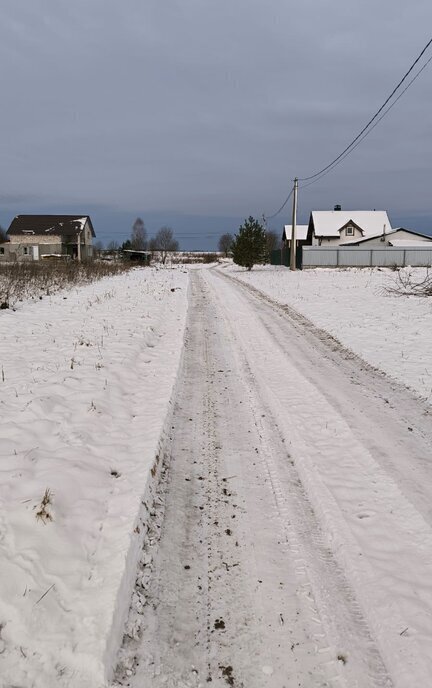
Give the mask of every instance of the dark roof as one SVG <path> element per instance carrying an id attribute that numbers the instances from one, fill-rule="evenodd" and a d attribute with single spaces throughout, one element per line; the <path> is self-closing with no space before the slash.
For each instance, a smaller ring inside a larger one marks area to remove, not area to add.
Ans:
<path id="1" fill-rule="evenodd" d="M 18 215 L 13 220 L 7 232 L 10 235 L 20 235 L 32 232 L 36 235 L 60 235 L 64 237 L 76 237 L 77 233 L 82 227 L 82 220 L 85 219 L 88 223 L 94 238 L 95 234 L 90 217 L 87 215 Z"/>

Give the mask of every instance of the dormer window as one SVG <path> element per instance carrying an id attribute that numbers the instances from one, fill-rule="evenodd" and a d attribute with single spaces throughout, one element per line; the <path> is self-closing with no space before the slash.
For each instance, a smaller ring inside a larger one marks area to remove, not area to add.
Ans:
<path id="1" fill-rule="evenodd" d="M 346 234 L 346 236 L 354 236 L 355 232 L 355 231 L 353 226 L 347 226 L 345 230 Z"/>
<path id="2" fill-rule="evenodd" d="M 23 230 L 23 234 L 26 235 L 34 235 L 34 231 L 32 230 Z"/>

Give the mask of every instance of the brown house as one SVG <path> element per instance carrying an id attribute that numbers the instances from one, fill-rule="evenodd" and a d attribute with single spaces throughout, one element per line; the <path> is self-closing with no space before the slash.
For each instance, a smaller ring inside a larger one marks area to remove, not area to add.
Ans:
<path id="1" fill-rule="evenodd" d="M 67 256 L 78 259 L 89 259 L 93 257 L 93 249 L 92 242 L 95 234 L 91 220 L 89 216 L 70 215 L 18 215 L 13 220 L 7 232 L 7 242 L 0 244 L 0 261 L 22 260 L 27 261 L 38 260 L 47 256 Z"/>

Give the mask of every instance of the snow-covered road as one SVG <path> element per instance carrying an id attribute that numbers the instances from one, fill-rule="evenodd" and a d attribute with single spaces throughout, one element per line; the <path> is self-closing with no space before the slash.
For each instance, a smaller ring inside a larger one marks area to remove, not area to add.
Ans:
<path id="1" fill-rule="evenodd" d="M 189 315 L 182 370 L 166 451 L 167 460 L 142 556 L 117 678 L 119 684 L 136 688 L 198 688 L 211 680 L 213 686 L 292 688 L 325 686 L 410 688 L 429 685 L 432 674 L 432 505 L 431 426 L 427 408 L 396 383 L 381 375 L 288 307 L 278 305 L 246 285 L 239 285 L 218 269 L 191 272 Z"/>

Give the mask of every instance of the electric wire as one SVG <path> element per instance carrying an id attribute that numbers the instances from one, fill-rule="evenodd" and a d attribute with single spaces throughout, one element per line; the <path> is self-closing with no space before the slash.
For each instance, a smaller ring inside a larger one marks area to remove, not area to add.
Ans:
<path id="1" fill-rule="evenodd" d="M 334 162 L 332 166 L 313 180 L 306 184 L 299 185 L 299 189 L 304 189 L 313 184 L 321 180 L 325 176 L 335 169 L 338 165 L 342 163 L 345 158 L 352 153 L 383 119 L 396 104 L 409 88 L 414 81 L 418 78 L 425 68 L 429 65 L 432 60 L 432 55 L 401 92 L 398 96 L 381 115 L 378 119 L 363 135 L 352 147 L 351 149 L 344 154 L 341 158 Z"/>
<path id="2" fill-rule="evenodd" d="M 276 212 L 269 216 L 265 216 L 266 218 L 266 220 L 270 220 L 276 217 L 284 208 L 290 199 L 293 193 L 293 189 L 292 188 L 289 194 L 280 208 Z"/>
<path id="3" fill-rule="evenodd" d="M 423 49 L 394 89 L 381 106 L 365 126 L 351 142 L 333 161 L 317 172 L 312 175 L 306 176 L 308 177 L 299 178 L 299 181 L 308 181 L 317 177 L 330 168 L 351 149 L 370 126 L 377 118 L 402 85 L 413 70 L 432 43 L 432 37 Z"/>
<path id="4" fill-rule="evenodd" d="M 299 178 L 299 181 L 309 181 L 309 183 L 299 185 L 299 189 L 304 189 L 320 180 L 344 161 L 373 130 L 383 119 L 430 63 L 432 61 L 432 57 L 429 58 L 388 108 L 383 110 L 406 80 L 432 43 L 432 38 L 431 38 L 394 89 L 388 97 L 367 124 L 351 142 L 333 161 L 316 173 L 307 177 Z M 283 209 L 295 190 L 291 188 L 291 192 L 277 212 L 271 215 L 266 219 L 272 219 L 278 215 Z"/>

